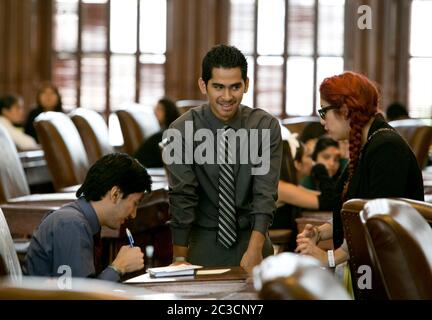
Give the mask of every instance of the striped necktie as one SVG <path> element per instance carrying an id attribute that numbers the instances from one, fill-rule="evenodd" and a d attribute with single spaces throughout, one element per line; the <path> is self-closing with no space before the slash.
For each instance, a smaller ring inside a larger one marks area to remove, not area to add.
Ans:
<path id="1" fill-rule="evenodd" d="M 228 135 L 234 132 L 232 128 L 225 126 L 225 130 L 218 142 L 218 157 L 220 161 L 219 168 L 219 197 L 218 240 L 224 247 L 229 248 L 234 244 L 237 238 L 236 223 L 235 198 L 235 188 L 234 171 L 233 156 L 229 146 L 229 142 Z"/>

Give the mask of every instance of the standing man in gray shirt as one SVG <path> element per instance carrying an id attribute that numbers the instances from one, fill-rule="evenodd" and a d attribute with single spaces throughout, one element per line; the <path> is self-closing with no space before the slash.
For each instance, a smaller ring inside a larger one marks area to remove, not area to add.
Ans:
<path id="1" fill-rule="evenodd" d="M 95 273 L 94 248 L 94 236 L 100 234 L 101 226 L 105 226 L 112 229 L 119 229 L 126 219 L 135 217 L 138 206 L 145 192 L 151 192 L 151 179 L 146 170 L 137 160 L 125 154 L 116 153 L 105 156 L 98 160 L 90 169 L 83 183 L 76 194 L 79 199 L 51 213 L 45 217 L 32 237 L 26 257 L 24 273 L 29 275 L 59 277 L 69 269 L 71 277 L 96 277 L 102 280 L 118 281 L 123 274 L 139 270 L 144 267 L 143 253 L 139 247 L 122 246 L 113 262 L 99 274 Z"/>
<path id="2" fill-rule="evenodd" d="M 165 144 L 163 158 L 167 168 L 170 188 L 169 193 L 170 212 L 173 218 L 170 222 L 173 238 L 173 264 L 191 263 L 207 266 L 241 266 L 249 271 L 273 251 L 268 235 L 268 228 L 271 224 L 276 206 L 277 192 L 282 152 L 280 127 L 277 119 L 261 109 L 253 109 L 241 104 L 243 94 L 248 91 L 247 62 L 245 57 L 235 46 L 219 45 L 210 50 L 202 61 L 202 75 L 198 82 L 201 92 L 207 95 L 208 103 L 189 111 L 176 120 L 164 134 Z"/>

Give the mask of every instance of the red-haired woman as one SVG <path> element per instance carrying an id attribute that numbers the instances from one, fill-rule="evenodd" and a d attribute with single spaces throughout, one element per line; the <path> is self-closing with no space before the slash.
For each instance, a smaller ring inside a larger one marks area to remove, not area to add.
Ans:
<path id="1" fill-rule="evenodd" d="M 314 256 L 326 265 L 334 266 L 349 259 L 347 248 L 342 244 L 344 238 L 340 212 L 343 202 L 353 198 L 363 198 L 367 199 L 393 197 L 401 197 L 419 200 L 424 200 L 422 175 L 414 154 L 401 136 L 389 125 L 385 121 L 382 115 L 377 112 L 379 96 L 376 86 L 365 76 L 352 72 L 345 72 L 342 74 L 327 78 L 320 84 L 321 106 L 320 112 L 321 122 L 331 137 L 336 140 L 349 139 L 349 149 L 350 161 L 337 184 L 337 193 L 334 203 L 333 218 L 332 223 L 326 223 L 319 227 L 306 226 L 305 230 L 297 237 L 297 252 Z M 333 252 L 328 253 L 315 246 L 318 241 L 333 238 L 335 248 L 333 261 Z"/>

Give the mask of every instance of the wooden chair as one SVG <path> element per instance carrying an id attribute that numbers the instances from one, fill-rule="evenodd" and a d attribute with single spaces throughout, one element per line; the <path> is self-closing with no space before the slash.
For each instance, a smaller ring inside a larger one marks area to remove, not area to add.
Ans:
<path id="1" fill-rule="evenodd" d="M 430 147 L 432 144 L 432 126 L 428 126 L 420 119 L 405 119 L 401 120 L 395 120 L 388 123 L 397 130 L 402 137 L 404 137 L 407 142 L 410 146 L 416 156 L 419 165 L 422 169 L 426 166 Z"/>
<path id="2" fill-rule="evenodd" d="M 1 207 L 0 210 L 0 276 L 7 276 L 11 279 L 13 283 L 19 282 L 22 278 L 22 273 L 20 264 L 15 249 L 14 243 L 11 236 L 8 225 L 4 216 Z"/>
<path id="3" fill-rule="evenodd" d="M 93 110 L 84 108 L 77 108 L 69 114 L 78 131 L 86 151 L 90 165 L 94 164 L 101 157 L 114 151 L 113 147 L 109 144 L 109 138 L 108 127 L 103 118 L 100 114 Z"/>
<path id="4" fill-rule="evenodd" d="M 361 216 L 372 259 L 378 270 L 389 299 L 432 299 L 432 230 L 421 214 L 406 202 L 389 199 L 377 199 L 370 201 L 365 205 Z M 429 215 L 432 215 L 432 210 L 429 208 Z"/>
<path id="5" fill-rule="evenodd" d="M 66 115 L 60 112 L 43 112 L 35 119 L 35 127 L 39 140 L 44 151 L 49 170 L 51 174 L 55 190 L 60 192 L 63 188 L 80 185 L 83 182 L 89 168 L 89 163 L 87 155 L 79 134 L 71 119 Z"/>
<path id="6" fill-rule="evenodd" d="M 124 109 L 116 111 L 120 125 L 124 140 L 124 151 L 130 155 L 134 154 L 142 143 L 149 137 L 160 130 L 160 127 L 157 118 L 156 118 L 152 109 L 143 105 L 133 104 Z"/>
<path id="7" fill-rule="evenodd" d="M 309 256 L 304 256 L 287 252 L 274 256 L 268 257 L 258 266 L 254 270 L 254 285 L 261 299 L 284 300 L 351 300 L 347 291 L 331 272 L 322 268 L 318 260 Z"/>
<path id="8" fill-rule="evenodd" d="M 177 100 L 176 103 L 176 105 L 180 113 L 181 114 L 185 113 L 191 109 L 192 108 L 203 105 L 204 104 L 209 102 L 205 100 Z"/>
<path id="9" fill-rule="evenodd" d="M 283 126 L 284 126 L 291 131 L 289 132 L 296 133 L 301 134 L 301 133 L 306 126 L 310 123 L 320 123 L 320 118 L 316 116 L 301 116 L 299 117 L 287 118 L 282 120 L 281 122 Z"/>

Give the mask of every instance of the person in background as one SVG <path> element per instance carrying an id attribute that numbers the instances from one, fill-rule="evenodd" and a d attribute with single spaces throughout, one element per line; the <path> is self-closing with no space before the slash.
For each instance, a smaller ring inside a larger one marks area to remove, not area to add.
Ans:
<path id="1" fill-rule="evenodd" d="M 100 237 L 101 226 L 104 226 L 117 231 L 126 220 L 135 218 L 138 206 L 144 194 L 151 192 L 151 179 L 146 170 L 138 161 L 126 154 L 114 153 L 103 156 L 89 170 L 83 183 L 76 193 L 78 199 L 45 216 L 33 235 L 25 259 L 24 274 L 35 276 L 58 277 L 65 272 L 64 266 L 70 267 L 71 277 L 96 277 L 102 280 L 118 281 L 123 274 L 141 270 L 144 266 L 143 254 L 139 247 L 122 246 L 113 262 L 99 274 L 97 274 L 95 265 L 100 263 L 94 247 Z"/>
<path id="2" fill-rule="evenodd" d="M 329 176 L 336 182 L 340 175 L 343 169 L 348 162 L 348 160 L 344 158 L 341 158 L 341 153 L 338 142 L 329 137 L 324 136 L 319 138 L 316 144 L 315 143 L 315 148 L 312 154 L 312 160 L 316 163 L 320 163 L 324 165 L 327 171 Z M 300 185 L 306 188 L 314 190 L 319 190 L 318 186 L 318 182 L 309 175 L 300 181 Z"/>
<path id="3" fill-rule="evenodd" d="M 39 88 L 37 93 L 36 102 L 36 108 L 30 111 L 25 124 L 25 133 L 33 137 L 37 142 L 38 139 L 34 125 L 34 120 L 40 113 L 50 111 L 63 112 L 62 101 L 58 88 L 51 83 L 45 81 Z"/>
<path id="4" fill-rule="evenodd" d="M 21 99 L 13 95 L 8 94 L 0 97 L 0 123 L 8 132 L 12 140 L 16 146 L 19 151 L 23 151 L 39 149 L 39 146 L 33 137 L 25 134 L 23 128 L 19 126 L 23 123 L 24 117 L 24 110 Z"/>
<path id="5" fill-rule="evenodd" d="M 394 102 L 389 105 L 386 110 L 386 118 L 388 122 L 396 120 L 406 119 L 410 118 L 407 110 L 405 106 L 402 104 L 398 102 Z"/>
<path id="6" fill-rule="evenodd" d="M 306 125 L 302 131 L 299 137 L 299 139 L 305 146 L 311 152 L 313 152 L 316 143 L 318 139 L 322 136 L 326 134 L 326 132 L 324 128 L 321 123 L 317 122 L 311 122 Z"/>
<path id="7" fill-rule="evenodd" d="M 176 105 L 173 101 L 166 97 L 161 99 L 160 99 L 155 107 L 154 112 L 157 119 L 162 130 L 154 134 L 144 141 L 135 153 L 134 157 L 138 159 L 144 166 L 148 168 L 159 167 L 163 167 L 163 164 L 161 152 L 159 144 L 162 140 L 163 133 L 169 126 L 172 122 L 178 118 L 180 114 Z"/>

